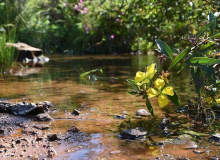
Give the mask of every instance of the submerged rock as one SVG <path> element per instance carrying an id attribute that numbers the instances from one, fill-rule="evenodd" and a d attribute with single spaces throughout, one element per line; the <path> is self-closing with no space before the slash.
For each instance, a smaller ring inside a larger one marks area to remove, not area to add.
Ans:
<path id="1" fill-rule="evenodd" d="M 73 126 L 66 131 L 68 132 L 79 132 L 80 131 L 77 127 Z"/>
<path id="2" fill-rule="evenodd" d="M 37 124 L 33 126 L 36 128 L 42 130 L 48 130 L 50 128 L 49 125 L 43 124 Z"/>
<path id="3" fill-rule="evenodd" d="M 130 139 L 135 139 L 142 138 L 147 135 L 147 131 L 146 131 L 141 128 L 138 127 L 134 129 L 129 129 L 121 132 L 120 136 L 121 138 Z"/>
<path id="4" fill-rule="evenodd" d="M 126 119 L 128 117 L 125 115 L 117 115 L 113 117 L 116 119 Z"/>
<path id="5" fill-rule="evenodd" d="M 147 111 L 148 110 L 142 109 L 138 109 L 140 110 L 136 111 L 136 115 L 139 116 L 150 116 L 152 114 Z"/>
<path id="6" fill-rule="evenodd" d="M 164 117 L 159 125 L 160 128 L 163 129 L 168 128 L 168 127 L 170 124 L 169 120 L 167 119 L 169 118 Z"/>
<path id="7" fill-rule="evenodd" d="M 171 144 L 185 145 L 185 148 L 188 149 L 194 149 L 198 147 L 197 143 L 192 140 L 193 139 L 192 136 L 186 134 L 182 134 L 184 135 L 181 135 L 169 142 L 173 143 Z"/>
<path id="8" fill-rule="evenodd" d="M 47 137 L 49 141 L 53 141 L 60 140 L 60 139 L 57 134 L 48 134 Z"/>
<path id="9" fill-rule="evenodd" d="M 71 113 L 74 115 L 79 115 L 80 113 L 81 112 L 76 109 L 73 109 L 75 110 Z"/>

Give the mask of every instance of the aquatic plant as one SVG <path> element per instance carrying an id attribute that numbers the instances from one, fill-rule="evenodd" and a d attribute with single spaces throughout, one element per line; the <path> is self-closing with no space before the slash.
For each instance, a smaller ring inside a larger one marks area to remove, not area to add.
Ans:
<path id="1" fill-rule="evenodd" d="M 15 54 L 14 56 L 15 50 L 15 49 L 16 48 L 12 47 L 6 45 L 7 42 L 12 43 L 14 42 L 15 38 L 15 31 L 13 30 L 9 31 L 9 32 L 7 35 L 5 30 L 6 29 L 2 28 L 0 30 L 0 72 L 4 72 L 8 70 L 12 65 L 15 60 Z"/>
<path id="2" fill-rule="evenodd" d="M 215 110 L 220 110 L 220 97 L 219 86 L 220 82 L 219 80 L 220 76 L 219 72 L 220 72 L 219 68 L 220 60 L 219 58 L 220 46 L 219 42 L 220 32 L 217 28 L 217 17 L 211 11 L 208 16 L 208 23 L 200 28 L 200 30 L 189 38 L 182 38 L 186 41 L 188 41 L 188 46 L 184 50 L 180 52 L 176 49 L 171 48 L 164 42 L 160 40 L 156 40 L 158 48 L 158 52 L 162 54 L 168 60 L 171 62 L 168 70 L 171 71 L 174 67 L 174 66 L 178 64 L 182 66 L 180 70 L 176 73 L 182 72 L 181 71 L 186 68 L 191 70 L 192 84 L 193 82 L 195 86 L 195 90 L 197 94 L 197 98 L 195 100 L 189 101 L 188 105 L 189 109 L 194 109 L 195 117 L 198 120 L 210 119 L 215 119 Z M 174 58 L 174 53 L 177 54 Z M 191 97 L 188 98 L 191 99 Z"/>
<path id="3" fill-rule="evenodd" d="M 150 113 L 154 116 L 153 108 L 150 101 L 149 102 L 149 98 L 154 97 L 156 96 L 158 99 L 158 103 L 160 107 L 164 107 L 169 104 L 167 103 L 169 102 L 168 99 L 169 99 L 175 104 L 179 105 L 181 104 L 179 99 L 178 98 L 177 94 L 173 91 L 173 87 L 169 86 L 167 86 L 169 82 L 167 78 L 169 75 L 169 73 L 162 72 L 162 75 L 158 76 L 155 76 L 157 72 L 156 65 L 157 64 L 150 64 L 152 65 L 146 67 L 146 71 L 144 72 L 139 71 L 137 72 L 134 80 L 129 79 L 127 80 L 128 82 L 136 87 L 136 90 L 134 90 L 128 93 L 135 94 L 137 94 L 143 96 L 143 99 L 146 99 L 146 104 L 148 109 Z"/>
<path id="4" fill-rule="evenodd" d="M 178 74 L 184 69 L 190 69 L 191 71 L 192 82 L 195 86 L 195 90 L 197 94 L 197 97 L 194 101 L 190 96 L 187 105 L 189 110 L 191 111 L 190 114 L 194 114 L 194 118 L 205 123 L 212 123 L 215 118 L 215 110 L 220 110 L 220 94 L 219 89 L 220 79 L 220 61 L 219 57 L 220 49 L 219 39 L 220 35 L 220 31 L 216 29 L 217 27 L 217 18 L 211 11 L 208 16 L 208 23 L 200 28 L 200 30 L 190 38 L 184 38 L 184 40 L 189 42 L 187 47 L 182 51 L 180 52 L 176 49 L 171 47 L 163 41 L 156 39 L 156 43 L 158 47 L 157 54 L 160 53 L 161 63 L 166 58 L 166 63 L 170 61 L 170 64 L 168 69 L 169 73 L 163 72 L 162 75 L 153 82 L 153 78 L 156 72 L 157 72 L 154 64 L 146 68 L 147 72 L 142 72 L 138 71 L 136 74 L 135 80 L 128 80 L 128 82 L 135 86 L 136 86 L 136 90 L 129 93 L 143 95 L 143 98 L 146 99 L 146 105 L 153 116 L 153 109 L 148 98 L 156 96 L 158 99 L 159 106 L 163 107 L 167 105 L 169 98 L 174 104 L 180 105 L 180 102 L 176 94 L 171 86 L 166 86 L 169 82 L 167 78 L 172 70 L 177 64 L 182 66 L 180 70 L 176 73 Z M 154 88 L 150 86 L 154 83 Z"/>

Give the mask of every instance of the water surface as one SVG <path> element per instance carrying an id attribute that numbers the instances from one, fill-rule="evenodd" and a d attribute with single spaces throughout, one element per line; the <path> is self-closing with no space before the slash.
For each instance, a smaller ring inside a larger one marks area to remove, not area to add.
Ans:
<path id="1" fill-rule="evenodd" d="M 54 55 L 50 57 L 50 61 L 42 66 L 33 65 L 21 70 L 18 69 L 13 73 L 18 76 L 7 74 L 0 75 L 0 98 L 14 102 L 26 101 L 35 103 L 41 101 L 51 101 L 55 106 L 49 114 L 56 119 L 51 125 L 53 132 L 63 132 L 71 126 L 76 126 L 81 130 L 91 135 L 91 140 L 86 143 L 86 147 L 73 151 L 63 152 L 60 151 L 60 155 L 64 155 L 65 159 L 94 159 L 98 158 L 115 159 L 153 159 L 160 155 L 171 154 L 175 156 L 198 158 L 198 156 L 190 150 L 186 150 L 177 145 L 173 145 L 161 148 L 160 146 L 152 147 L 138 141 L 129 142 L 118 138 L 118 134 L 124 129 L 142 127 L 148 130 L 148 132 L 160 132 L 158 125 L 163 117 L 171 115 L 175 117 L 181 116 L 175 113 L 176 106 L 170 103 L 167 107 L 163 108 L 159 107 L 156 99 L 150 99 L 154 109 L 155 117 L 145 117 L 141 119 L 136 119 L 135 114 L 138 109 L 146 109 L 145 103 L 142 97 L 138 97 L 128 94 L 128 91 L 132 89 L 131 85 L 127 83 L 126 79 L 134 79 L 135 75 L 137 71 L 144 71 L 146 65 L 153 63 L 157 63 L 158 70 L 161 72 L 162 68 L 167 69 L 168 63 L 161 66 L 156 56 L 148 55 L 102 56 L 79 56 L 79 57 L 60 55 Z M 190 85 L 190 75 L 187 69 L 180 74 L 172 73 L 170 77 L 170 83 L 174 88 L 183 104 L 191 97 L 196 96 L 192 85 Z M 104 74 L 98 74 L 98 80 L 94 82 L 80 79 L 79 75 L 84 71 L 88 71 L 97 68 L 103 68 Z M 125 120 L 113 119 L 114 115 L 120 114 L 126 112 L 129 118 Z M 81 116 L 75 116 L 71 114 L 74 109 L 80 110 Z M 120 150 L 119 154 L 110 154 L 116 150 Z M 157 135 L 154 140 L 161 139 Z M 178 152 L 172 152 L 175 147 Z M 187 117 L 182 116 L 183 120 Z M 179 70 L 177 65 L 176 71 Z M 59 160 L 62 156 L 58 156 Z"/>

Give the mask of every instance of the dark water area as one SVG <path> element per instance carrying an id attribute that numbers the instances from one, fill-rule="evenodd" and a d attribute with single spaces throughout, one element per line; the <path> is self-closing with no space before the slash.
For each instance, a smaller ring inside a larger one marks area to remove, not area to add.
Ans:
<path id="1" fill-rule="evenodd" d="M 60 55 L 52 55 L 49 62 L 42 65 L 31 64 L 27 67 L 12 70 L 13 75 L 9 74 L 4 74 L 0 75 L 0 99 L 15 102 L 26 101 L 35 103 L 41 101 L 51 101 L 55 106 L 49 114 L 56 120 L 51 125 L 52 132 L 63 132 L 70 127 L 74 125 L 91 136 L 91 137 L 85 144 L 81 143 L 77 143 L 73 148 L 78 145 L 83 147 L 66 151 L 62 147 L 57 149 L 60 151 L 55 159 L 63 159 L 85 159 L 154 159 L 157 157 L 164 159 L 176 159 L 179 157 L 184 157 L 192 159 L 205 159 L 209 156 L 205 150 L 203 155 L 197 154 L 191 149 L 186 149 L 187 143 L 192 143 L 188 138 L 180 142 L 174 142 L 175 136 L 183 130 L 190 128 L 189 120 L 187 116 L 181 114 L 177 114 L 174 109 L 179 108 L 170 102 L 167 107 L 159 108 L 156 98 L 149 99 L 154 107 L 155 117 L 136 117 L 135 114 L 138 109 L 146 109 L 144 100 L 140 97 L 128 94 L 132 87 L 125 79 L 134 79 L 135 75 L 137 71 L 144 71 L 146 65 L 153 63 L 157 63 L 158 70 L 161 74 L 162 69 L 168 68 L 169 64 L 168 62 L 162 65 L 158 61 L 157 56 L 151 55 L 98 56 L 77 56 L 79 57 Z M 168 138 L 158 126 L 162 118 L 169 117 L 173 122 L 176 135 L 170 139 L 171 142 L 164 145 L 152 145 L 149 140 L 141 141 L 128 141 L 117 138 L 121 131 L 125 129 L 140 127 L 145 128 L 149 133 L 153 133 L 151 138 L 156 142 L 163 141 L 168 141 Z M 186 69 L 178 75 L 175 72 L 171 74 L 169 84 L 173 86 L 184 106 L 187 102 L 187 100 L 195 96 L 194 86 L 190 82 L 190 71 Z M 103 68 L 103 74 L 97 74 L 98 80 L 93 82 L 87 79 L 83 80 L 79 78 L 82 72 L 99 68 Z M 126 113 L 128 117 L 126 120 L 114 119 L 114 115 L 122 114 Z M 74 109 L 80 110 L 80 116 L 75 116 L 71 114 Z M 212 157 L 218 149 L 214 147 Z M 180 69 L 177 65 L 176 72 Z M 206 147 L 210 145 L 201 144 Z"/>

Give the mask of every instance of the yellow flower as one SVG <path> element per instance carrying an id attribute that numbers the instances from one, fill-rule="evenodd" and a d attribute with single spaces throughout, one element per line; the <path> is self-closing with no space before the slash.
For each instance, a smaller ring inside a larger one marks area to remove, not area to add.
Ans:
<path id="1" fill-rule="evenodd" d="M 213 98 L 209 97 L 207 97 L 206 100 L 207 103 L 210 104 L 214 104 L 215 103 L 220 104 L 220 99 L 215 99 L 215 101 L 213 101 Z"/>
<path id="2" fill-rule="evenodd" d="M 213 99 L 211 97 L 207 97 L 206 100 L 206 101 L 208 104 L 212 104 L 213 103 Z"/>
<path id="3" fill-rule="evenodd" d="M 148 67 L 147 66 L 147 71 L 145 72 L 138 71 L 136 74 L 135 80 L 139 86 L 140 86 L 145 83 L 149 83 L 150 79 L 152 79 L 157 71 L 155 68 L 155 66 L 156 65 L 152 64 Z"/>
<path id="4" fill-rule="evenodd" d="M 148 67 L 147 68 L 146 75 L 151 79 L 152 79 L 157 71 L 154 64 L 153 63 Z"/>
<path id="5" fill-rule="evenodd" d="M 215 99 L 217 104 L 220 104 L 220 99 Z"/>
<path id="6" fill-rule="evenodd" d="M 165 84 L 165 81 L 163 79 L 159 78 L 154 82 L 154 85 L 156 89 L 152 88 L 149 88 L 147 92 L 147 93 L 150 99 L 150 97 L 152 97 L 157 96 L 158 98 L 158 103 L 160 107 L 163 107 L 167 105 L 168 104 L 168 100 L 166 96 L 167 95 L 173 96 L 174 95 L 173 88 L 169 86 L 164 88 Z"/>

